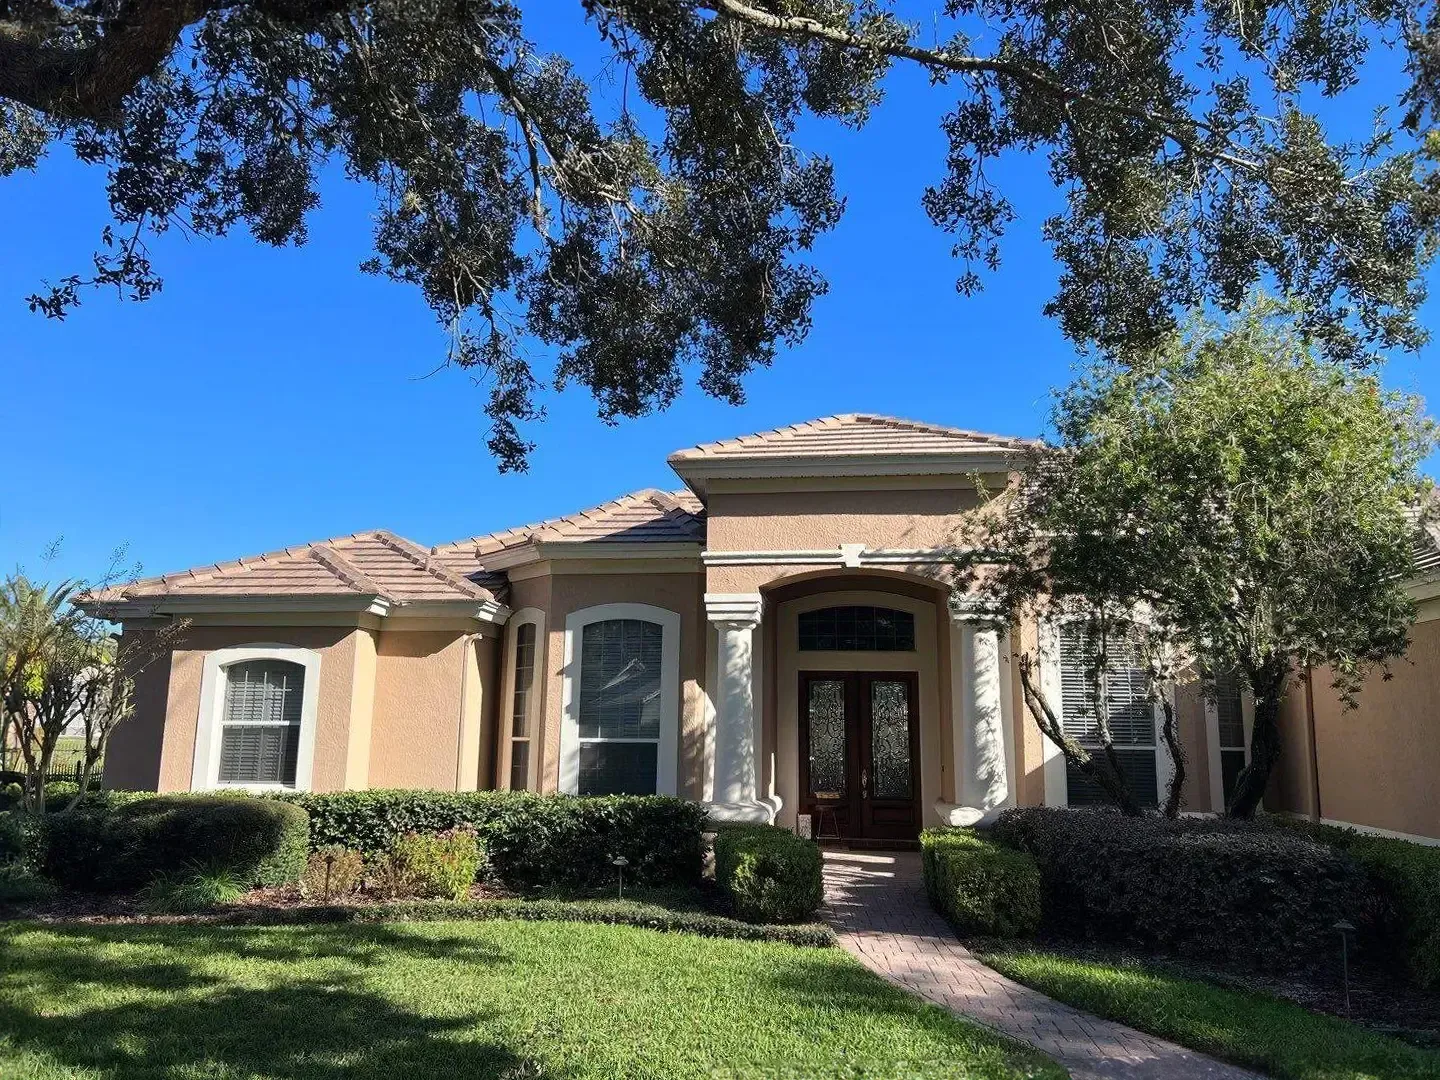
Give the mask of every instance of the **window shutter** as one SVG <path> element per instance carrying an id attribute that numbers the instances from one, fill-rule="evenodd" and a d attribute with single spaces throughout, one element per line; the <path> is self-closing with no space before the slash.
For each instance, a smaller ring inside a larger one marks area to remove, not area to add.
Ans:
<path id="1" fill-rule="evenodd" d="M 1158 751 L 1154 706 L 1146 698 L 1145 673 L 1133 638 L 1111 641 L 1106 702 L 1107 717 L 1127 787 L 1142 806 L 1158 805 Z M 1092 706 L 1087 675 L 1092 648 L 1081 625 L 1064 624 L 1060 632 L 1061 713 L 1063 731 L 1089 748 L 1099 747 L 1098 728 Z M 1067 762 L 1067 804 L 1074 806 L 1109 804 L 1109 800 L 1101 787 Z"/>
<path id="2" fill-rule="evenodd" d="M 293 662 L 266 659 L 240 662 L 227 668 L 218 779 L 221 784 L 274 784 L 291 786 L 295 784 L 304 689 L 304 667 Z"/>

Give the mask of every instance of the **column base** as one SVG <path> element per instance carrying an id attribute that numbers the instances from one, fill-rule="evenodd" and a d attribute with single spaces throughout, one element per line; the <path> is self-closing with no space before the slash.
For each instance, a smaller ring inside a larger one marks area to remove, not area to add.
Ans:
<path id="1" fill-rule="evenodd" d="M 959 805 L 937 800 L 933 807 L 943 823 L 950 826 L 986 828 L 993 824 L 1003 811 L 1010 808 L 1007 804 L 986 809 L 982 807 Z"/>
<path id="2" fill-rule="evenodd" d="M 705 804 L 713 821 L 735 822 L 765 824 L 773 824 L 779 807 L 765 801 L 740 801 L 727 803 L 711 802 Z"/>

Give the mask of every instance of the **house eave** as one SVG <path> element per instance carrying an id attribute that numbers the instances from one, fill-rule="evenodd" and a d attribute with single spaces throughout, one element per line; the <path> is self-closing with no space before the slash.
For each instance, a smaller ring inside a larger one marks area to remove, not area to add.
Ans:
<path id="1" fill-rule="evenodd" d="M 989 450 L 921 454 L 820 456 L 814 455 L 709 458 L 672 455 L 667 463 L 702 500 L 706 496 L 709 482 L 716 479 L 763 479 L 919 476 L 962 476 L 1009 471 L 1021 455 L 1019 450 Z"/>
<path id="2" fill-rule="evenodd" d="M 571 559 L 669 559 L 684 558 L 699 560 L 703 546 L 699 542 L 681 541 L 632 542 L 596 540 L 578 541 L 531 541 L 481 558 L 486 570 L 508 570 L 537 562 Z"/>

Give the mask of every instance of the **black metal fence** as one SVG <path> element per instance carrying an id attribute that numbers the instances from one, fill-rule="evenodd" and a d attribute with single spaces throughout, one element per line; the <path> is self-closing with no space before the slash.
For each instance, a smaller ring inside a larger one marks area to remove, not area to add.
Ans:
<path id="1" fill-rule="evenodd" d="M 44 783 L 48 784 L 62 782 L 79 783 L 83 770 L 82 766 L 78 763 L 71 769 L 53 769 L 44 774 Z M 13 783 L 25 784 L 25 773 L 12 768 L 8 769 L 0 768 L 0 786 Z M 91 773 L 89 787 L 92 792 L 103 788 L 103 769 L 98 768 Z"/>

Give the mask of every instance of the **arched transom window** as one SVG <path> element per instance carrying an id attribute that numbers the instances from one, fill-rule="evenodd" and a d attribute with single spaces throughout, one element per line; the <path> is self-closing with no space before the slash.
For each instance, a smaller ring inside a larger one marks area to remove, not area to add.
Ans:
<path id="1" fill-rule="evenodd" d="M 859 651 L 902 652 L 915 651 L 915 616 L 910 612 L 875 606 L 835 606 L 800 613 L 798 619 L 798 648 L 802 651 Z"/>

